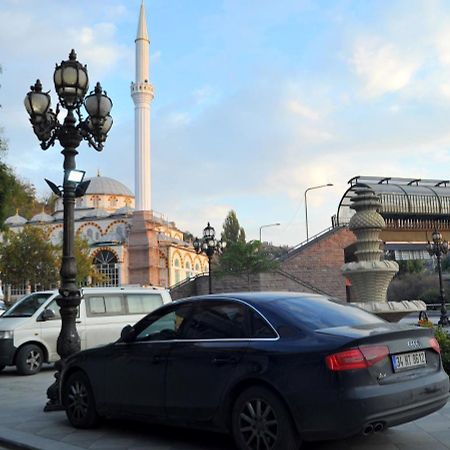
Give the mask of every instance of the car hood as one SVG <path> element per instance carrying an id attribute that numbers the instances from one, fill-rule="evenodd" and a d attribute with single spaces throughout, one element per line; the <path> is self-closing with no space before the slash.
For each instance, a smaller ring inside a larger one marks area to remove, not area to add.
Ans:
<path id="1" fill-rule="evenodd" d="M 387 323 L 379 323 L 349 326 L 344 326 L 320 329 L 315 331 L 316 333 L 349 338 L 355 340 L 360 339 L 375 338 L 381 335 L 385 336 L 389 334 L 392 338 L 396 335 L 400 336 L 404 334 L 412 335 L 416 335 L 430 334 L 430 330 L 424 328 L 406 325 L 401 325 L 397 323 Z"/>
<path id="2" fill-rule="evenodd" d="M 4 331 L 5 330 L 13 330 L 18 328 L 30 321 L 30 317 L 6 317 L 0 316 L 0 330 Z"/>

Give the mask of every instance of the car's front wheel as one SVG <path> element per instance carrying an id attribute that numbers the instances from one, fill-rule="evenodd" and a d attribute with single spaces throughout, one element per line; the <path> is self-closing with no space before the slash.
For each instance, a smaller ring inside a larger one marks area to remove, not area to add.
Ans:
<path id="1" fill-rule="evenodd" d="M 34 344 L 25 345 L 18 351 L 16 359 L 16 365 L 18 373 L 22 375 L 31 375 L 35 374 L 39 372 L 42 366 L 44 357 L 42 349 L 38 346 Z"/>
<path id="2" fill-rule="evenodd" d="M 67 380 L 64 383 L 62 391 L 62 399 L 66 412 L 67 417 L 72 425 L 77 428 L 92 428 L 99 424 L 99 416 L 96 410 L 94 395 L 89 381 L 86 375 L 81 372 L 75 372 L 69 376 Z"/>
<path id="3" fill-rule="evenodd" d="M 292 423 L 291 418 L 280 398 L 269 390 L 263 387 L 255 386 L 244 391 L 240 394 L 235 403 L 232 412 L 232 430 L 235 441 L 239 449 L 244 450 L 298 450 L 300 446 L 301 442 Z"/>

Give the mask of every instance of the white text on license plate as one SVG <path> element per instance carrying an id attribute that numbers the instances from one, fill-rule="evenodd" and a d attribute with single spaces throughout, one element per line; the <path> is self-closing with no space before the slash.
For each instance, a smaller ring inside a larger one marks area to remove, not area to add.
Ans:
<path id="1" fill-rule="evenodd" d="M 426 365 L 425 351 L 414 352 L 394 355 L 392 355 L 392 359 L 394 371 L 399 371 L 420 366 Z"/>

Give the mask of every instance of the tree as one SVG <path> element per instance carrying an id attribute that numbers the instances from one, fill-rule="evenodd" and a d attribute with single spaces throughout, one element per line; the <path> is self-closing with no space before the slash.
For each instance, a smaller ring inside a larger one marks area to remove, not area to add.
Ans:
<path id="1" fill-rule="evenodd" d="M 265 252 L 260 242 L 256 240 L 247 242 L 237 241 L 228 246 L 226 251 L 219 257 L 217 270 L 219 274 L 225 275 L 226 274 L 231 275 L 246 276 L 249 285 L 251 276 L 258 273 L 266 272 L 277 269 L 279 265 L 277 261 L 271 259 L 267 252 Z"/>
<path id="2" fill-rule="evenodd" d="M 237 242 L 241 242 L 245 243 L 246 238 L 244 229 L 240 225 L 234 210 L 230 210 L 223 224 L 223 230 L 221 234 L 221 238 L 229 245 Z"/>
<path id="3" fill-rule="evenodd" d="M 75 235 L 74 250 L 77 270 L 76 279 L 76 284 L 79 286 L 92 283 L 93 284 L 100 283 L 106 281 L 106 277 L 97 270 L 93 263 L 93 259 L 91 255 L 89 243 L 81 235 Z M 62 254 L 62 250 L 60 248 L 60 255 L 58 263 L 58 268 L 60 264 Z"/>
<path id="4" fill-rule="evenodd" d="M 37 286 L 41 289 L 46 289 L 55 286 L 59 280 L 58 265 L 58 249 L 48 239 L 45 230 L 37 227 L 29 226 L 25 226 L 21 232 L 15 233 L 11 231 L 4 232 L 3 236 L 4 240 L 0 250 L 0 268 L 3 282 L 17 286 L 27 283 L 31 285 L 33 289 Z"/>
<path id="5" fill-rule="evenodd" d="M 2 129 L 0 126 L 0 228 L 4 228 L 4 222 L 7 217 L 15 214 L 17 208 L 24 217 L 29 218 L 35 213 L 36 203 L 35 192 L 35 188 L 30 184 L 21 180 L 15 175 L 13 170 L 4 162 L 4 158 L 7 152 L 7 144 L 2 135 Z M 1 65 L 0 72 L 1 74 Z"/>

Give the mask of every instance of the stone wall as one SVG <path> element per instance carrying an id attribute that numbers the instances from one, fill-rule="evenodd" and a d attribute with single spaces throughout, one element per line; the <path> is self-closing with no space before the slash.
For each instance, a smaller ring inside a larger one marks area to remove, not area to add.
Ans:
<path id="1" fill-rule="evenodd" d="M 335 228 L 305 245 L 293 251 L 280 260 L 280 271 L 259 274 L 252 276 L 249 281 L 246 277 L 233 277 L 229 276 L 223 277 L 213 276 L 212 284 L 214 293 L 252 291 L 289 291 L 326 293 L 346 301 L 346 293 L 345 280 L 341 273 L 341 267 L 344 263 L 344 249 L 355 241 L 355 235 L 346 228 Z M 208 276 L 202 276 L 182 284 L 171 290 L 172 298 L 176 299 L 196 295 L 203 295 L 208 293 Z"/>

